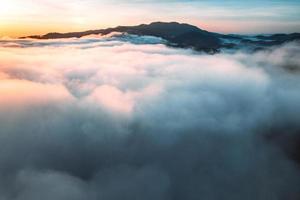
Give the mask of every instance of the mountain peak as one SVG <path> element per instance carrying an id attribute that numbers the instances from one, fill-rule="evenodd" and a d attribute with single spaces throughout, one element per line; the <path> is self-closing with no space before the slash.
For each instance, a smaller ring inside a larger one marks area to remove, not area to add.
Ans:
<path id="1" fill-rule="evenodd" d="M 238 48 L 242 46 L 248 46 L 254 49 L 260 49 L 269 46 L 278 45 L 283 43 L 300 39 L 300 34 L 296 33 L 292 34 L 276 34 L 267 36 L 263 35 L 251 36 L 253 37 L 238 35 L 233 36 L 231 35 L 226 35 L 215 33 L 200 29 L 196 26 L 184 23 L 172 22 L 153 22 L 149 24 L 142 24 L 135 26 L 120 26 L 113 28 L 102 29 L 80 32 L 60 33 L 54 32 L 39 36 L 30 36 L 26 38 L 43 39 L 74 38 L 80 38 L 84 36 L 95 34 L 107 35 L 113 32 L 118 32 L 132 34 L 142 36 L 153 36 L 161 38 L 167 41 L 169 46 L 184 48 L 191 48 L 198 51 L 203 51 L 211 53 L 218 52 L 222 48 Z"/>
<path id="2" fill-rule="evenodd" d="M 94 34 L 101 34 L 105 35 L 110 33 L 113 32 L 121 32 L 134 33 L 138 34 L 141 32 L 148 32 L 144 34 L 148 34 L 151 31 L 151 35 L 156 33 L 160 35 L 160 34 L 164 33 L 164 35 L 170 34 L 174 34 L 176 35 L 192 31 L 204 31 L 199 28 L 195 26 L 188 24 L 184 23 L 172 22 L 166 22 L 156 21 L 158 22 L 153 22 L 149 24 L 142 24 L 135 26 L 118 26 L 114 28 L 101 29 L 84 31 L 80 32 L 75 32 L 63 33 L 53 32 L 38 36 L 38 35 L 23 37 L 24 38 L 48 39 L 67 38 L 75 37 L 79 38 L 87 35 Z"/>

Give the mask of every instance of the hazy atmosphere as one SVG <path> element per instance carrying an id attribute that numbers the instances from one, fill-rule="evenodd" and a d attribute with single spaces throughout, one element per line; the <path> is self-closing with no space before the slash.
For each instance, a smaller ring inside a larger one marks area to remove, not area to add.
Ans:
<path id="1" fill-rule="evenodd" d="M 1 1 L 0 14 L 0 33 L 3 37 L 0 41 L 0 200 L 183 200 L 298 200 L 300 196 L 300 58 L 300 32 L 299 1 L 254 1 L 243 3 L 232 0 L 225 3 L 220 1 L 124 1 L 120 0 L 110 1 L 83 0 L 51 1 L 17 0 Z M 189 24 L 157 22 L 153 21 L 171 21 L 184 22 Z M 294 33 L 266 35 L 261 33 Z M 238 35 L 227 35 L 223 33 L 235 33 Z"/>
<path id="2" fill-rule="evenodd" d="M 60 32 L 81 31 L 91 29 L 112 27 L 120 25 L 134 25 L 156 21 L 175 21 L 189 23 L 193 24 L 210 31 L 226 33 L 242 33 L 246 34 L 261 33 L 285 33 L 300 32 L 300 1 L 296 0 L 258 0 L 248 1 L 230 0 L 226 1 L 208 0 L 165 0 L 163 1 L 153 0 L 65 0 L 0 0 L 0 36 L 18 37 L 28 35 L 59 31 Z"/>

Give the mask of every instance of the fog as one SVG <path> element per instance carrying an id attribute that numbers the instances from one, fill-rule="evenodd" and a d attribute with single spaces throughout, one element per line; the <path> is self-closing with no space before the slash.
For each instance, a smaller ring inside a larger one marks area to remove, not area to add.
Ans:
<path id="1" fill-rule="evenodd" d="M 0 200 L 52 200 L 79 199 L 130 200 L 134 199 L 147 200 L 192 200 L 201 199 L 208 200 L 227 199 L 233 200 L 300 199 L 300 158 L 299 154 L 300 138 L 300 91 L 300 72 L 300 43 L 290 43 L 267 50 L 249 53 L 241 51 L 208 55 L 186 49 L 168 48 L 160 38 L 128 36 L 126 37 L 90 37 L 79 39 L 53 40 L 0 40 Z"/>

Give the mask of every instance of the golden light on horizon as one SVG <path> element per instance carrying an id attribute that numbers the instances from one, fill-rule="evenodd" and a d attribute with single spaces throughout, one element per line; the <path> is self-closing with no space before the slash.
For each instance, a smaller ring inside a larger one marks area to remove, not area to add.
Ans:
<path id="1" fill-rule="evenodd" d="M 22 12 L 22 8 L 24 8 L 24 7 L 19 1 L 13 0 L 0 0 L 0 37 L 8 36 L 13 37 L 21 36 L 19 35 L 22 33 L 25 27 L 20 26 L 21 24 L 17 21 L 21 21 L 20 13 L 21 14 Z"/>
<path id="2" fill-rule="evenodd" d="M 49 32 L 61 32 L 84 31 L 93 29 L 108 28 L 123 25 L 135 25 L 157 21 L 163 21 L 167 22 L 174 21 L 192 24 L 209 31 L 225 33 L 244 33 L 251 34 L 255 33 L 296 32 L 300 31 L 298 17 L 294 17 L 300 7 L 296 6 L 282 4 L 278 10 L 278 5 L 270 6 L 267 11 L 255 6 L 250 11 L 243 9 L 236 11 L 235 7 L 225 6 L 214 6 L 214 3 L 208 4 L 198 2 L 180 3 L 179 0 L 171 6 L 166 3 L 157 4 L 155 3 L 127 3 L 122 0 L 116 0 L 114 4 L 105 0 L 91 0 L 87 1 L 75 0 L 67 0 L 63 1 L 57 0 L 0 0 L 0 37 L 6 36 L 13 37 L 17 37 L 29 35 L 36 35 L 45 34 Z M 202 12 L 198 12 L 198 8 L 204 8 Z M 291 19 L 287 23 L 287 18 Z M 273 20 L 274 17 L 279 20 Z"/>

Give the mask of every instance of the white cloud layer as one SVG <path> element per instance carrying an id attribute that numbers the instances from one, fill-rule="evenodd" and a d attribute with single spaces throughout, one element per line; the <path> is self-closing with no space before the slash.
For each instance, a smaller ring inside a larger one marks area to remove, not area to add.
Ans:
<path id="1" fill-rule="evenodd" d="M 270 50 L 250 54 L 244 53 L 205 55 L 188 50 L 168 48 L 162 44 L 147 44 L 151 38 L 141 44 L 133 44 L 119 39 L 86 38 L 77 39 L 46 41 L 12 40 L 0 41 L 0 200 L 77 199 L 103 199 L 107 200 L 122 199 L 152 199 L 172 200 L 183 199 L 237 199 L 297 199 L 300 195 L 299 145 L 300 131 L 300 92 L 300 60 L 298 56 L 300 51 L 299 43 L 292 43 Z"/>

